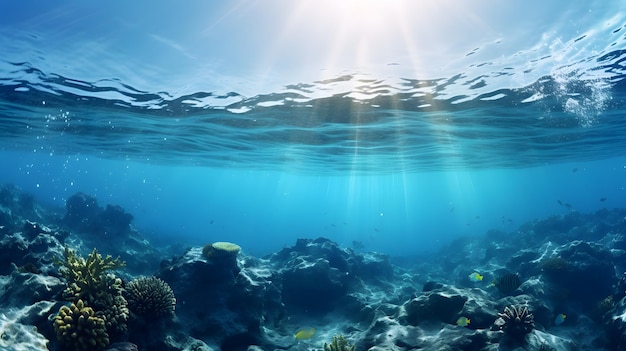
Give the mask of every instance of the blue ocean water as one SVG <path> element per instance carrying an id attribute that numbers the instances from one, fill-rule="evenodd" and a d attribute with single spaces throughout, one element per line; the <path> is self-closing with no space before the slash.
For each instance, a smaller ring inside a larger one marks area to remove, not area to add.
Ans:
<path id="1" fill-rule="evenodd" d="M 96 196 L 100 204 L 119 204 L 135 216 L 134 225 L 149 239 L 193 245 L 216 241 L 237 241 L 247 253 L 262 255 L 291 244 L 298 238 L 327 237 L 349 247 L 356 241 L 366 248 L 399 256 L 433 250 L 462 235 L 481 235 L 492 228 L 512 232 L 525 221 L 577 211 L 586 212 L 626 206 L 625 39 L 625 4 L 599 1 L 566 5 L 536 1 L 513 4 L 437 2 L 400 2 L 383 6 L 377 1 L 335 3 L 331 1 L 280 2 L 192 2 L 184 6 L 167 2 L 155 4 L 111 2 L 106 5 L 72 1 L 51 4 L 36 1 L 28 4 L 11 2 L 0 5 L 0 164 L 0 182 L 16 184 L 42 201 L 61 206 L 76 191 Z"/>

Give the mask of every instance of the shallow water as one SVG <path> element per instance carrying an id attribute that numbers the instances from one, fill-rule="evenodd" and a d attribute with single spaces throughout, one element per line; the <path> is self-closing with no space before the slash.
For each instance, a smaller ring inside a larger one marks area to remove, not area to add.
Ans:
<path id="1" fill-rule="evenodd" d="M 541 216 L 624 206 L 626 126 L 622 119 L 626 107 L 624 5 L 591 2 L 565 8 L 532 1 L 526 8 L 477 2 L 472 9 L 446 3 L 421 7 L 401 2 L 385 10 L 367 2 L 378 15 L 373 17 L 366 7 L 340 9 L 326 2 L 293 4 L 199 3 L 182 8 L 162 4 L 151 8 L 113 3 L 103 9 L 69 1 L 53 8 L 42 5 L 33 15 L 17 4 L 2 5 L 0 80 L 0 155 L 5 166 L 0 181 L 15 183 L 43 200 L 60 205 L 77 190 L 96 195 L 101 203 L 121 204 L 135 215 L 135 224 L 158 239 L 198 242 L 227 239 L 243 243 L 245 249 L 262 253 L 291 243 L 298 237 L 327 236 L 346 245 L 361 240 L 367 248 L 402 254 L 433 248 L 459 235 L 477 235 L 493 228 L 513 230 L 522 222 Z"/>

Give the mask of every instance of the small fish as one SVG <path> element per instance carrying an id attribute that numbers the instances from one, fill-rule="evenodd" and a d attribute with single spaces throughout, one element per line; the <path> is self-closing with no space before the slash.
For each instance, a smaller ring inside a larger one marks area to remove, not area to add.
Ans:
<path id="1" fill-rule="evenodd" d="M 557 203 L 561 206 L 563 206 L 563 202 L 561 200 L 557 200 Z"/>
<path id="2" fill-rule="evenodd" d="M 212 218 L 210 221 L 210 224 L 213 224 L 214 222 L 214 221 Z"/>
<path id="3" fill-rule="evenodd" d="M 567 316 L 564 314 L 558 314 L 555 319 L 554 323 L 556 324 L 554 325 L 559 325 L 563 323 L 565 320 Z"/>
<path id="4" fill-rule="evenodd" d="M 476 217 L 475 215 L 475 219 L 480 219 L 481 218 L 478 214 Z"/>
<path id="5" fill-rule="evenodd" d="M 573 168 L 572 171 L 572 173 L 576 173 L 578 170 L 578 168 Z"/>
<path id="6" fill-rule="evenodd" d="M 459 326 L 464 327 L 469 325 L 470 323 L 470 319 L 466 317 L 461 317 L 457 319 L 456 324 Z"/>
<path id="7" fill-rule="evenodd" d="M 316 329 L 312 327 L 305 327 L 300 329 L 294 334 L 294 338 L 297 340 L 307 340 L 311 338 L 315 333 Z"/>
<path id="8" fill-rule="evenodd" d="M 600 202 L 603 202 L 607 200 L 605 199 L 607 198 L 603 197 L 601 199 L 600 197 Z"/>
<path id="9" fill-rule="evenodd" d="M 566 203 L 564 204 L 566 208 L 571 209 L 572 207 L 572 205 L 568 203 Z"/>
<path id="10" fill-rule="evenodd" d="M 474 282 L 478 282 L 482 281 L 484 277 L 477 272 L 473 272 L 468 276 L 471 281 Z"/>

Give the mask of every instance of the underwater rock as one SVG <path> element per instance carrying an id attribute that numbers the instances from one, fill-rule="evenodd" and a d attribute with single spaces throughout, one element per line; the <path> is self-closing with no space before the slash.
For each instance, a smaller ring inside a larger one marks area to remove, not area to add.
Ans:
<path id="1" fill-rule="evenodd" d="M 398 318 L 402 321 L 406 321 L 408 324 L 416 326 L 424 322 L 430 322 L 434 321 L 446 323 L 454 324 L 468 299 L 468 297 L 461 295 L 459 290 L 449 287 L 445 288 L 439 289 L 424 293 L 419 296 L 408 301 L 403 305 L 404 315 Z"/>
<path id="2" fill-rule="evenodd" d="M 428 292 L 434 290 L 443 288 L 445 286 L 441 283 L 432 281 L 428 281 L 423 285 L 422 292 Z"/>
<path id="3" fill-rule="evenodd" d="M 617 280 L 614 270 L 613 257 L 610 251 L 601 245 L 594 243 L 579 241 L 574 241 L 560 247 L 554 255 L 564 263 L 554 268 L 543 270 L 544 275 L 549 282 L 567 290 L 567 294 L 570 299 L 577 302 L 586 309 L 590 309 L 599 301 L 612 293 L 613 287 Z"/>
<path id="4" fill-rule="evenodd" d="M 385 350 L 405 350 L 422 349 L 425 342 L 421 339 L 422 333 L 421 329 L 417 327 L 409 325 L 402 325 L 399 321 L 387 316 L 383 316 L 375 320 L 363 334 L 360 339 L 356 344 L 358 350 L 382 351 Z"/>
<path id="5" fill-rule="evenodd" d="M 129 342 L 117 342 L 119 343 L 114 343 L 109 345 L 104 351 L 138 351 L 138 347 L 134 344 Z"/>
<path id="6" fill-rule="evenodd" d="M 607 336 L 609 340 L 609 345 L 611 350 L 622 350 L 626 349 L 626 297 L 615 303 L 614 307 L 605 317 L 605 324 L 607 328 Z"/>
<path id="7" fill-rule="evenodd" d="M 45 275 L 29 273 L 22 273 L 15 271 L 8 275 L 0 276 L 0 306 L 2 309 L 19 308 L 31 305 L 37 302 L 42 301 L 51 300 L 63 291 L 65 285 L 59 278 Z"/>
<path id="8" fill-rule="evenodd" d="M 38 271 L 50 274 L 56 271 L 56 267 L 54 267 L 54 259 L 63 252 L 63 246 L 59 239 L 65 239 L 65 234 L 41 229 L 43 227 L 36 223 L 32 222 L 26 222 L 23 226 L 26 231 L 14 232 L 4 235 L 0 241 L 0 250 L 3 254 L 0 257 L 0 274 L 11 274 L 11 263 L 18 267 L 30 266 Z"/>
<path id="9" fill-rule="evenodd" d="M 97 236 L 106 235 L 116 237 L 124 235 L 129 231 L 133 216 L 125 211 L 122 207 L 115 205 L 108 205 L 103 209 L 99 206 L 95 197 L 82 193 L 77 193 L 68 198 L 66 202 L 66 212 L 63 218 L 63 223 L 73 230 L 86 234 Z"/>
<path id="10" fill-rule="evenodd" d="M 4 314 L 0 314 L 0 349 L 4 351 L 21 351 L 25 350 L 32 351 L 48 351 L 48 339 L 38 332 L 37 328 L 31 325 L 26 325 L 19 322 L 12 318 L 8 317 Z"/>
<path id="11" fill-rule="evenodd" d="M 48 222 L 52 221 L 54 214 L 51 208 L 45 208 L 35 200 L 35 197 L 31 194 L 23 192 L 13 185 L 0 185 L 0 226 L 4 226 L 8 229 L 12 230 L 16 230 L 15 224 L 20 225 L 18 218 L 41 222 Z"/>
<path id="12" fill-rule="evenodd" d="M 70 229 L 85 247 L 90 248 L 96 247 L 122 259 L 127 263 L 127 271 L 136 275 L 152 275 L 158 268 L 161 257 L 159 252 L 131 226 L 133 216 L 117 205 L 107 205 L 104 209 L 99 206 L 95 197 L 82 193 L 78 193 L 68 198 L 66 204 L 66 212 L 60 224 Z"/>
<path id="13" fill-rule="evenodd" d="M 246 258 L 241 255 L 237 270 L 206 259 L 202 252 L 202 248 L 192 248 L 181 257 L 175 258 L 170 262 L 165 264 L 158 276 L 170 285 L 177 299 L 176 313 L 182 329 L 190 336 L 204 340 L 216 345 L 240 343 L 251 345 L 263 345 L 264 341 L 261 327 L 263 323 L 273 324 L 276 318 L 280 319 L 282 310 L 279 290 L 271 283 L 272 272 L 260 263 L 245 262 Z M 238 344 L 238 349 L 243 346 Z"/>
<path id="14" fill-rule="evenodd" d="M 366 284 L 370 286 L 389 286 L 388 281 L 393 280 L 393 268 L 389 260 L 388 256 L 379 254 L 364 254 L 356 253 L 351 250 L 339 248 L 338 244 L 325 238 L 312 239 L 298 239 L 293 247 L 285 248 L 269 257 L 270 262 L 276 267 L 282 286 L 282 295 L 283 301 L 288 309 L 295 313 L 302 313 L 323 315 L 346 304 L 350 305 L 352 310 L 356 309 L 355 302 L 348 294 L 359 292 L 361 287 Z"/>
<path id="15" fill-rule="evenodd" d="M 280 275 L 282 283 L 282 293 L 283 301 L 288 309 L 293 309 L 304 312 L 316 314 L 323 314 L 332 311 L 345 296 L 349 289 L 352 277 L 334 267 L 331 267 L 328 261 L 322 258 L 312 261 L 302 258 L 290 261 L 286 267 L 280 271 Z"/>
<path id="16" fill-rule="evenodd" d="M 101 210 L 95 197 L 79 192 L 69 197 L 66 201 L 66 212 L 63 221 L 72 228 L 77 229 L 84 229 L 88 228 L 90 224 Z"/>

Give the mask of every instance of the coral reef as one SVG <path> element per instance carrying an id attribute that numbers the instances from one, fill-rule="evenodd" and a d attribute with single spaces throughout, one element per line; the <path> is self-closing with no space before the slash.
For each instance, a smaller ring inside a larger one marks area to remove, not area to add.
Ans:
<path id="1" fill-rule="evenodd" d="M 126 264 L 118 258 L 114 259 L 110 256 L 103 258 L 101 254 L 94 248 L 87 258 L 78 257 L 72 249 L 66 248 L 64 254 L 64 260 L 57 261 L 61 266 L 58 273 L 67 280 L 68 286 L 64 293 L 65 297 L 72 302 L 81 299 L 93 303 L 101 299 L 104 294 L 111 293 L 111 291 L 121 291 L 121 281 L 112 280 L 110 275 L 106 274 L 106 271 L 122 267 Z"/>
<path id="2" fill-rule="evenodd" d="M 333 339 L 330 344 L 324 343 L 323 347 L 325 351 L 355 351 L 355 346 L 353 345 L 348 344 L 347 340 L 345 339 L 343 335 L 337 335 L 339 336 L 334 336 Z"/>
<path id="3" fill-rule="evenodd" d="M 162 280 L 156 277 L 140 277 L 127 284 L 126 289 L 126 296 L 130 311 L 138 315 L 148 317 L 161 317 L 167 315 L 173 314 L 175 309 L 176 301 L 174 294 L 170 286 Z"/>
<path id="4" fill-rule="evenodd" d="M 106 330 L 105 319 L 96 315 L 93 309 L 85 305 L 83 301 L 79 299 L 76 303 L 71 303 L 70 307 L 66 306 L 61 307 L 58 314 L 54 318 L 53 325 L 59 342 L 69 350 L 82 351 L 103 350 L 109 343 L 109 337 Z"/>
<path id="5" fill-rule="evenodd" d="M 64 254 L 64 261 L 59 260 L 60 267 L 59 272 L 67 281 L 67 286 L 64 292 L 64 297 L 70 301 L 74 302 L 81 300 L 96 310 L 98 314 L 103 316 L 109 333 L 122 334 L 126 332 L 126 323 L 129 313 L 126 301 L 122 295 L 122 280 L 107 271 L 122 267 L 126 264 L 118 258 L 114 259 L 110 256 L 102 257 L 95 248 L 86 258 L 78 257 L 73 250 L 66 248 Z"/>
<path id="6" fill-rule="evenodd" d="M 241 247 L 236 244 L 228 242 L 213 242 L 215 243 L 208 244 L 203 247 L 203 254 L 206 258 L 211 259 L 218 259 L 224 257 L 229 257 L 236 256 L 241 251 Z"/>
<path id="7" fill-rule="evenodd" d="M 626 348 L 626 275 L 620 277 L 626 262 L 626 210 L 603 211 L 593 214 L 570 214 L 527 224 L 510 233 L 492 231 L 485 237 L 462 238 L 432 255 L 389 258 L 381 253 L 354 251 L 326 238 L 298 239 L 293 245 L 261 259 L 244 254 L 238 245 L 221 242 L 184 249 L 177 247 L 154 248 L 134 232 L 119 241 L 78 230 L 60 231 L 67 223 L 57 219 L 39 223 L 19 216 L 39 207 L 30 200 L 0 188 L 0 264 L 0 350 L 70 351 L 102 350 L 115 351 L 156 350 L 297 350 L 317 343 L 317 348 L 333 351 L 338 348 L 353 349 L 345 340 L 352 340 L 359 349 L 375 351 L 420 349 L 427 350 L 573 350 L 618 350 Z M 123 210 L 114 207 L 89 212 L 94 202 L 85 197 L 83 208 L 73 207 L 73 220 L 91 222 L 94 216 L 104 218 L 111 214 L 111 227 Z M 292 331 L 309 324 L 319 330 L 314 338 L 294 343 Z M 116 254 L 104 257 L 95 250 L 83 258 L 69 248 L 95 248 Z M 123 260 L 140 269 L 115 271 Z M 485 281 L 473 281 L 467 277 L 473 271 L 485 276 Z M 455 322 L 461 317 L 471 319 L 471 325 L 460 326 Z M 567 322 L 560 324 L 554 320 L 559 314 L 567 314 Z M 79 339 L 79 334 L 90 328 L 96 330 Z M 61 308 L 63 296 L 73 302 Z M 32 219 L 53 218 L 48 212 Z M 24 205 L 24 210 L 2 207 Z M 46 343 L 58 334 L 59 342 Z M 112 344 L 104 348 L 105 335 Z"/>

